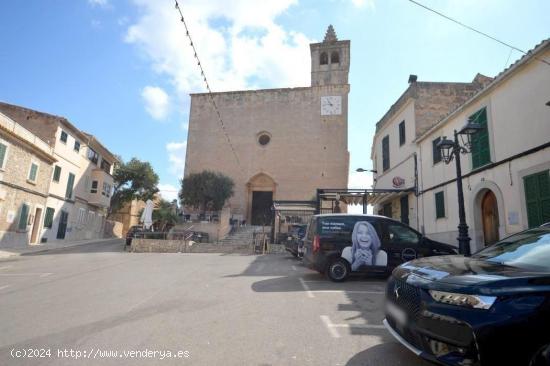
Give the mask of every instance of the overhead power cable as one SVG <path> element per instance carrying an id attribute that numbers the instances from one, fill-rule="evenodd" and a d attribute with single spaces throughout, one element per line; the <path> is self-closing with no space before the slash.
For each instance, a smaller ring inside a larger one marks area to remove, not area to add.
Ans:
<path id="1" fill-rule="evenodd" d="M 521 49 L 510 44 L 500 40 L 488 34 L 478 30 L 461 22 L 433 9 L 414 0 L 408 0 L 408 1 L 438 15 L 459 25 L 479 34 L 508 47 L 515 50 L 520 52 L 525 55 L 527 55 L 527 52 Z M 533 58 L 537 60 L 549 66 L 550 66 L 550 62 L 541 58 L 535 57 Z"/>
<path id="2" fill-rule="evenodd" d="M 189 40 L 191 47 L 193 51 L 194 57 L 200 70 L 201 76 L 206 86 L 206 87 L 210 101 L 216 113 L 218 121 L 221 127 L 223 133 L 240 169 L 243 170 L 240 161 L 233 145 L 230 138 L 218 107 L 215 100 L 209 83 L 207 79 L 206 74 L 198 56 L 198 54 L 193 41 L 186 22 L 185 21 L 182 11 L 177 0 L 175 0 L 175 7 L 178 11 L 180 15 L 180 20 L 184 26 L 186 35 Z"/>

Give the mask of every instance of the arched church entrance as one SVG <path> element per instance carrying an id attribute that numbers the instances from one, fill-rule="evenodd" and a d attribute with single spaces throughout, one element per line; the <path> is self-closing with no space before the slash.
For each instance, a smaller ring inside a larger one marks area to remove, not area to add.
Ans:
<path id="1" fill-rule="evenodd" d="M 486 246 L 494 243 L 499 240 L 499 217 L 497 199 L 494 193 L 490 190 L 486 190 L 482 198 L 481 203 L 481 209 L 483 229 L 484 242 Z"/>
<path id="2" fill-rule="evenodd" d="M 276 183 L 270 176 L 264 173 L 258 173 L 250 179 L 247 184 L 248 194 L 248 208 L 247 212 L 248 222 L 253 225 L 264 225 L 268 226 L 271 225 L 272 219 L 272 208 L 274 197 L 276 190 Z"/>

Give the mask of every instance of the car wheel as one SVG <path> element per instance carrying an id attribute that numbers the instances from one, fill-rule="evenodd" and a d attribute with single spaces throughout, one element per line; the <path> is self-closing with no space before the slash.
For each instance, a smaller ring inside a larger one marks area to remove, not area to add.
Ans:
<path id="1" fill-rule="evenodd" d="M 326 273 L 329 279 L 335 282 L 342 282 L 346 280 L 350 272 L 350 267 L 348 262 L 341 258 L 337 258 L 339 259 L 332 260 L 329 264 L 327 268 Z"/>
<path id="2" fill-rule="evenodd" d="M 550 365 L 550 345 L 545 345 L 538 350 L 532 358 L 529 364 L 529 366 L 546 366 Z"/>

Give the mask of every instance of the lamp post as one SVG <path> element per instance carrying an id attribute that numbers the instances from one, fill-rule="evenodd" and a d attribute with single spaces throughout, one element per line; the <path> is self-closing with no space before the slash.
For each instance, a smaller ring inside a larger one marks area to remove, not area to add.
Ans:
<path id="1" fill-rule="evenodd" d="M 459 253 L 468 256 L 471 254 L 470 247 L 470 238 L 468 234 L 468 228 L 465 217 L 464 199 L 462 181 L 462 176 L 460 154 L 466 154 L 472 152 L 472 136 L 484 127 L 476 123 L 469 122 L 459 131 L 454 130 L 454 141 L 450 140 L 443 136 L 437 147 L 441 152 L 445 164 L 449 164 L 455 157 L 456 161 L 457 188 L 458 194 L 459 218 L 458 233 Z M 462 142 L 463 146 L 460 145 L 459 136 Z"/>

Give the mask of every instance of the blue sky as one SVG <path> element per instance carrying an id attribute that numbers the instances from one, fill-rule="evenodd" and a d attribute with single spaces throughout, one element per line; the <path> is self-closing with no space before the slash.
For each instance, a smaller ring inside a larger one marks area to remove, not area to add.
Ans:
<path id="1" fill-rule="evenodd" d="M 160 177 L 162 193 L 167 198 L 174 198 L 183 169 L 190 92 L 201 92 L 205 89 L 172 0 L 22 0 L 0 3 L 0 100 L 67 117 L 80 128 L 95 135 L 107 146 L 126 160 L 134 156 L 151 162 Z M 181 0 L 180 3 L 213 91 L 310 85 L 309 43 L 322 40 L 328 24 L 333 24 L 339 39 L 351 39 L 351 57 L 349 119 L 349 148 L 351 155 L 351 169 L 370 167 L 370 147 L 375 124 L 406 88 L 409 74 L 417 74 L 420 81 L 471 81 L 477 72 L 493 76 L 518 58 L 521 54 L 443 19 L 405 0 L 339 0 L 317 1 L 280 0 L 270 1 L 240 0 Z M 550 2 L 543 0 L 418 0 L 421 2 L 524 50 L 528 50 L 550 35 Z M 351 174 L 353 185 L 368 185 L 368 175 Z"/>

